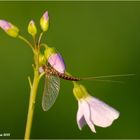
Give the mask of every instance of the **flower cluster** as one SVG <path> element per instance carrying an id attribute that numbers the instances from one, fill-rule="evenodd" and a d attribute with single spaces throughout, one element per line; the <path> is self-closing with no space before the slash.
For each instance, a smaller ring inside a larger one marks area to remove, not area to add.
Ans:
<path id="1" fill-rule="evenodd" d="M 34 79 L 32 84 L 30 78 L 29 81 L 31 89 L 31 95 L 30 99 L 29 108 L 27 123 L 27 132 L 25 136 L 25 138 L 29 138 L 29 131 L 28 133 L 31 124 L 28 121 L 32 120 L 32 106 L 34 106 L 37 89 L 38 84 L 41 77 L 44 71 L 43 72 L 42 66 L 48 63 L 58 72 L 61 74 L 65 74 L 65 64 L 63 59 L 61 55 L 54 49 L 56 48 L 49 47 L 45 44 L 41 44 L 41 38 L 43 34 L 43 33 L 47 31 L 49 27 L 49 18 L 48 11 L 46 11 L 40 19 L 40 26 L 42 30 L 39 37 L 37 41 L 36 40 L 37 29 L 34 20 L 31 20 L 28 25 L 28 33 L 32 36 L 34 40 L 34 44 L 32 45 L 29 41 L 19 34 L 19 30 L 16 26 L 9 22 L 4 20 L 0 20 L 0 28 L 4 30 L 8 35 L 12 37 L 21 39 L 27 43 L 32 50 L 34 54 L 35 65 L 34 70 Z M 95 127 L 95 126 L 106 127 L 110 126 L 113 122 L 113 121 L 119 117 L 119 112 L 103 102 L 96 98 L 91 96 L 87 91 L 85 87 L 77 82 L 73 82 L 74 86 L 73 91 L 74 95 L 76 98 L 78 102 L 77 123 L 80 130 L 81 130 L 84 125 L 86 124 L 90 127 L 91 131 L 95 133 L 96 132 Z M 45 48 L 43 53 L 42 54 L 40 49 L 42 45 Z M 52 89 L 52 87 L 57 83 L 53 84 L 48 88 Z M 56 90 L 58 91 L 58 86 Z M 51 100 L 53 100 L 52 97 Z M 31 116 L 30 114 L 31 111 Z"/>
<path id="2" fill-rule="evenodd" d="M 17 37 L 19 34 L 19 30 L 16 26 L 5 20 L 0 20 L 0 28 L 2 28 L 6 33 L 12 37 Z M 43 32 L 46 32 L 48 30 L 49 24 L 49 20 L 48 11 L 46 11 L 43 15 L 40 20 L 40 25 Z M 35 36 L 37 32 L 37 27 L 36 29 L 35 23 L 32 19 L 29 23 L 28 28 L 28 33 L 32 35 L 33 36 Z"/>

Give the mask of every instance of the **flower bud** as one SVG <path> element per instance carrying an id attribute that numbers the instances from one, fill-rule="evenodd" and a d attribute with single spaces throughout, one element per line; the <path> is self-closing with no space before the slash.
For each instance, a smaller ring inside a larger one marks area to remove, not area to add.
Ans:
<path id="1" fill-rule="evenodd" d="M 13 37 L 17 37 L 19 33 L 19 29 L 15 26 L 9 22 L 8 22 L 4 20 L 0 20 L 0 28 L 2 28 L 9 36 Z"/>
<path id="2" fill-rule="evenodd" d="M 39 54 L 39 64 L 40 66 L 45 65 L 46 61 L 46 60 L 43 54 Z"/>
<path id="3" fill-rule="evenodd" d="M 48 30 L 49 24 L 49 20 L 48 11 L 46 11 L 43 15 L 40 20 L 40 24 L 41 28 L 43 31 L 44 32 Z"/>
<path id="4" fill-rule="evenodd" d="M 78 82 L 73 82 L 74 84 L 73 92 L 77 100 L 85 98 L 89 95 L 86 89 L 83 85 L 76 83 Z"/>
<path id="5" fill-rule="evenodd" d="M 32 20 L 31 20 L 28 25 L 28 33 L 30 34 L 34 37 L 35 36 L 37 32 L 37 27 L 36 29 L 35 22 Z"/>
<path id="6" fill-rule="evenodd" d="M 52 48 L 47 46 L 44 52 L 44 55 L 46 59 L 47 61 L 48 59 L 52 54 L 56 53 L 55 48 Z"/>

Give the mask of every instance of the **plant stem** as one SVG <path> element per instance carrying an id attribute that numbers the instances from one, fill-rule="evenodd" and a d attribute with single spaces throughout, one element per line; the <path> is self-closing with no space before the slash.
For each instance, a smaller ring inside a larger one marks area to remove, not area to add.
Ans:
<path id="1" fill-rule="evenodd" d="M 34 75 L 33 84 L 31 84 L 31 81 L 29 77 L 28 80 L 29 78 L 30 89 L 31 87 L 30 96 L 29 103 L 28 112 L 26 126 L 25 135 L 24 139 L 26 140 L 30 139 L 30 135 L 31 131 L 33 118 L 35 106 L 35 104 L 37 92 L 39 81 L 43 74 L 41 75 L 40 76 L 38 69 L 39 71 L 39 60 L 40 46 L 39 48 L 41 38 L 43 34 L 43 31 L 40 35 L 38 43 L 38 48 L 36 45 L 35 37 L 33 37 L 34 43 L 34 48 L 32 45 L 28 40 L 23 37 L 19 35 L 18 37 L 22 40 L 27 43 L 32 50 L 34 54 L 35 67 L 33 67 L 34 71 Z"/>
<path id="2" fill-rule="evenodd" d="M 34 49 L 32 45 L 28 40 L 23 37 L 24 36 L 19 35 L 18 38 L 22 40 L 26 43 L 27 43 L 27 44 L 32 50 L 34 53 Z"/>
<path id="3" fill-rule="evenodd" d="M 44 32 L 41 32 L 38 40 L 38 44 L 39 46 L 37 47 L 40 47 L 40 42 Z"/>
<path id="4" fill-rule="evenodd" d="M 23 138 L 27 140 L 28 139 L 30 139 L 30 136 L 32 124 L 34 111 L 35 107 L 35 103 L 37 91 L 39 82 L 39 74 L 38 69 L 34 69 L 34 77 L 33 84 L 31 89 L 30 96 L 29 104 L 28 113 L 26 125 L 25 137 Z"/>

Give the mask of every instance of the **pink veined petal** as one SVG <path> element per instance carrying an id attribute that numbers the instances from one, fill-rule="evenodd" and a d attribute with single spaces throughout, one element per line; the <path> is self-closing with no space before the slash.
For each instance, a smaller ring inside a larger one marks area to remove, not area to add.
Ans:
<path id="1" fill-rule="evenodd" d="M 56 54 L 52 54 L 48 59 L 48 61 L 52 67 L 56 70 L 61 73 L 64 73 L 65 69 L 65 66 L 64 61 L 62 57 L 59 53 L 54 53 Z"/>
<path id="2" fill-rule="evenodd" d="M 95 125 L 102 127 L 106 127 L 110 126 L 113 122 L 113 121 L 119 117 L 119 112 L 105 103 L 94 97 L 90 96 L 87 98 L 87 102 L 90 104 L 91 112 L 91 118 Z"/>
<path id="3" fill-rule="evenodd" d="M 86 123 L 82 110 L 81 106 L 80 105 L 80 101 L 78 101 L 78 105 L 77 118 L 77 123 L 80 130 L 82 130 L 82 128 Z"/>
<path id="4" fill-rule="evenodd" d="M 88 102 L 85 101 L 85 99 L 81 99 L 80 105 L 82 109 L 83 115 L 84 113 L 84 117 L 86 121 L 92 132 L 96 133 L 96 131 L 93 123 L 91 119 L 91 116 L 90 107 L 88 103 Z"/>

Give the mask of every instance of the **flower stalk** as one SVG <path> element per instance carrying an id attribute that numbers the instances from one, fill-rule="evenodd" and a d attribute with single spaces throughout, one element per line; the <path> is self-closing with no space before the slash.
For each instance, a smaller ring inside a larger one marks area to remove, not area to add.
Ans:
<path id="1" fill-rule="evenodd" d="M 34 53 L 34 49 L 31 43 L 26 39 L 22 36 L 20 35 L 18 35 L 18 38 L 25 42 L 32 50 Z"/>
<path id="2" fill-rule="evenodd" d="M 45 73 L 40 74 L 39 72 L 39 68 L 42 63 L 44 62 L 44 58 L 43 60 L 41 57 L 41 61 L 43 61 L 43 62 L 40 62 L 40 57 L 38 56 L 41 56 L 40 51 L 41 44 L 40 46 L 41 39 L 43 35 L 44 32 L 47 31 L 48 27 L 48 20 L 49 22 L 48 12 L 46 12 L 41 19 L 41 28 L 43 28 L 43 32 L 41 32 L 39 37 L 37 45 L 36 46 L 35 36 L 37 32 L 37 30 L 35 24 L 33 20 L 31 21 L 30 22 L 28 26 L 28 33 L 33 37 L 34 43 L 34 48 L 31 43 L 23 37 L 22 36 L 18 36 L 20 39 L 27 43 L 30 48 L 32 49 L 34 56 L 34 60 L 35 66 L 33 66 L 34 72 L 34 77 L 33 82 L 32 84 L 30 79 L 29 78 L 29 83 L 31 88 L 30 95 L 28 111 L 26 126 L 25 135 L 24 139 L 26 139 L 24 140 L 30 139 L 30 135 L 32 126 L 34 112 L 36 99 L 37 91 L 39 82 L 41 78 L 44 74 Z"/>
<path id="3" fill-rule="evenodd" d="M 32 125 L 33 117 L 35 106 L 35 104 L 37 92 L 39 81 L 39 73 L 37 69 L 35 69 L 34 72 L 34 78 L 33 83 L 31 87 L 30 96 L 29 105 L 27 119 L 26 126 L 25 135 L 24 139 L 29 139 L 30 137 L 31 129 Z"/>
<path id="4" fill-rule="evenodd" d="M 35 67 L 33 64 L 34 75 L 33 82 L 32 84 L 30 79 L 29 78 L 30 90 L 30 96 L 29 103 L 28 112 L 26 126 L 25 134 L 24 138 L 25 140 L 30 139 L 31 130 L 32 126 L 33 118 L 35 107 L 36 98 L 38 86 L 40 78 L 39 67 L 39 61 L 38 57 L 39 59 L 39 54 L 40 50 L 36 48 L 36 45 L 33 49 L 34 55 Z"/>

